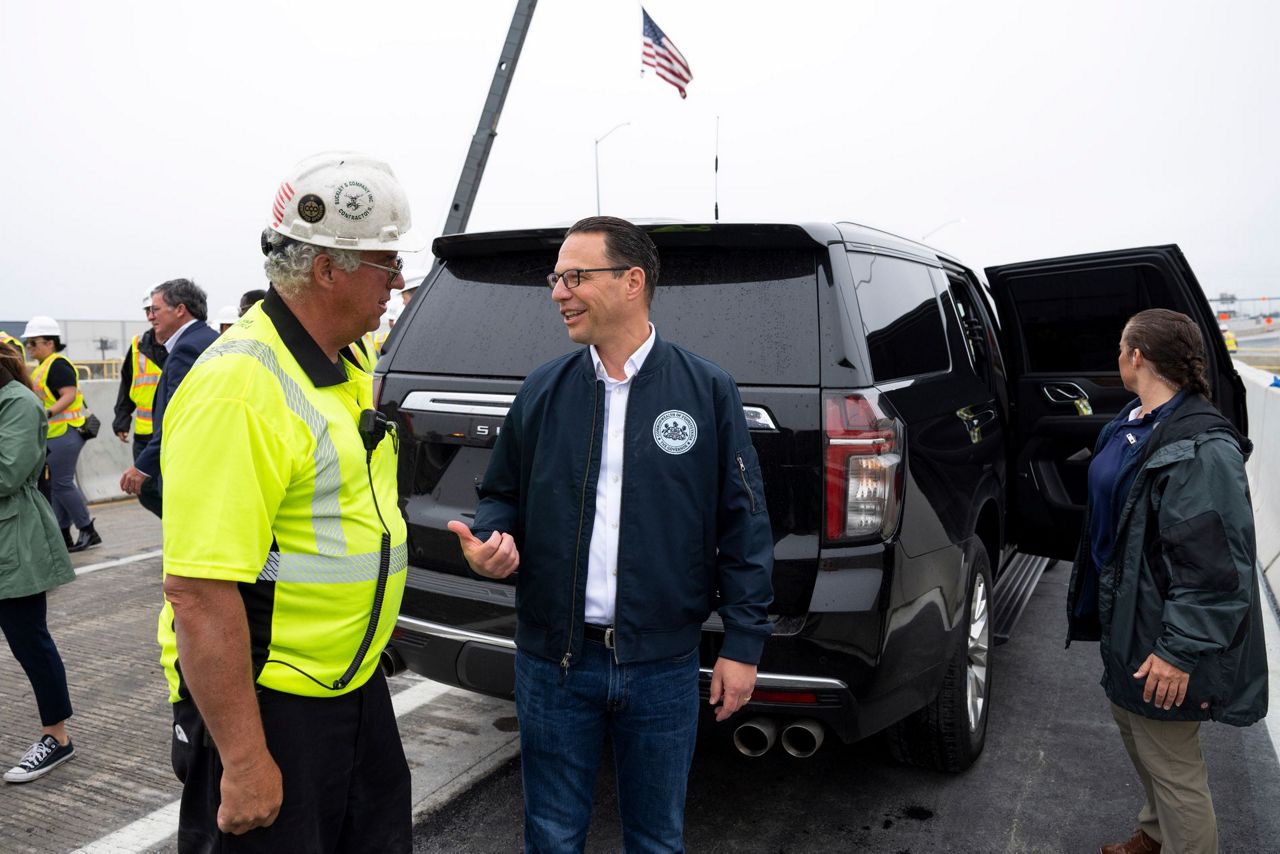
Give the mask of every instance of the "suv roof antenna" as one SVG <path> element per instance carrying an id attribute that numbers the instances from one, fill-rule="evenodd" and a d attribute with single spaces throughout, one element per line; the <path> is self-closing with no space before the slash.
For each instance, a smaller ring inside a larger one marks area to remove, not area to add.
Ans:
<path id="1" fill-rule="evenodd" d="M 482 112 L 468 151 L 442 233 L 451 234 L 465 231 L 497 130 L 498 122 L 531 21 L 537 0 L 518 0 Z"/>
<path id="2" fill-rule="evenodd" d="M 718 194 L 718 170 L 719 162 L 718 153 L 719 131 L 720 116 L 717 114 L 716 121 L 715 146 L 714 173 L 714 219 L 717 223 L 719 219 Z"/>

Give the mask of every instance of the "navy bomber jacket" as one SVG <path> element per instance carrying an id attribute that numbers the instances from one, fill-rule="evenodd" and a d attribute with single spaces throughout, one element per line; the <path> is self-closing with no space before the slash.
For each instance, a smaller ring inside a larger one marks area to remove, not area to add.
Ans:
<path id="1" fill-rule="evenodd" d="M 631 383 L 626 419 L 615 609 L 615 656 L 620 663 L 639 663 L 686 655 L 698 645 L 702 623 L 716 608 L 726 628 L 721 657 L 756 665 L 771 630 L 766 611 L 772 599 L 773 542 L 758 463 L 734 379 L 714 364 L 656 336 L 652 350 Z M 507 416 L 482 483 L 472 532 L 483 540 L 496 530 L 513 534 L 521 556 L 517 580 L 517 646 L 526 653 L 571 666 L 582 647 L 588 562 L 603 441 L 605 384 L 596 377 L 589 349 L 583 348 L 537 368 L 526 379 Z"/>

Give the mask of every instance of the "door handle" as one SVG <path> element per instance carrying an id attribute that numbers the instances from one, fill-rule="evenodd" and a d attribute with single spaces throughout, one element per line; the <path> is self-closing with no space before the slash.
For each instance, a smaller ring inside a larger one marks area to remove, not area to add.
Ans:
<path id="1" fill-rule="evenodd" d="M 998 417 L 997 411 L 993 408 L 987 407 L 976 409 L 969 407 L 964 407 L 955 413 L 965 426 L 968 431 L 971 443 L 977 444 L 983 440 L 982 429 Z"/>
<path id="2" fill-rule="evenodd" d="M 1054 404 L 1072 404 L 1079 415 L 1091 415 L 1093 410 L 1087 393 L 1076 383 L 1063 381 L 1042 384 L 1041 390 L 1046 400 Z"/>

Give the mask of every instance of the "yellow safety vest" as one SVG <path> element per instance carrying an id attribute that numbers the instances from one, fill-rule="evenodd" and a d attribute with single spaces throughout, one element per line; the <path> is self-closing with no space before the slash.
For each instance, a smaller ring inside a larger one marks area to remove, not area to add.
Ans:
<path id="1" fill-rule="evenodd" d="M 378 359 L 378 352 L 373 333 L 366 333 L 359 341 L 351 345 L 351 349 L 361 367 L 368 373 L 372 373 Z M 358 345 L 363 344 L 363 348 Z"/>
<path id="2" fill-rule="evenodd" d="M 51 439 L 64 435 L 68 427 L 78 427 L 84 423 L 86 411 L 82 394 L 77 383 L 75 396 L 71 405 L 61 413 L 49 416 L 47 438 Z M 39 364 L 33 372 L 33 380 L 38 394 L 43 394 L 44 404 L 46 411 L 58 402 L 58 394 L 46 385 L 46 378 L 54 362 L 59 359 L 65 361 L 76 372 L 75 365 L 59 353 L 52 353 Z"/>
<path id="3" fill-rule="evenodd" d="M 390 333 L 390 330 L 387 331 L 380 331 L 373 335 L 373 341 L 374 351 L 379 355 Z"/>
<path id="4" fill-rule="evenodd" d="M 164 573 L 239 583 L 248 616 L 256 684 L 290 694 L 325 697 L 356 690 L 372 675 L 396 621 L 404 591 L 407 563 L 406 526 L 397 506 L 397 442 L 389 434 L 375 449 L 368 469 L 358 423 L 361 410 L 373 408 L 371 376 L 360 366 L 340 358 L 333 383 L 317 386 L 290 350 L 260 302 L 204 352 L 167 405 L 161 461 L 165 494 Z M 172 607 L 166 602 L 159 618 L 158 637 L 172 703 L 189 696 L 179 666 Z M 384 524 L 387 532 L 388 570 L 378 619 L 372 615 L 382 560 Z M 357 669 L 351 669 L 367 636 L 370 640 Z"/>
<path id="5" fill-rule="evenodd" d="M 0 341 L 16 348 L 25 363 L 27 357 L 24 344 L 21 340 L 14 337 L 0 329 Z"/>
<path id="6" fill-rule="evenodd" d="M 153 408 L 157 385 L 161 374 L 161 368 L 153 361 L 145 357 L 139 350 L 139 336 L 135 335 L 132 340 L 132 380 L 128 395 L 135 405 L 133 430 L 136 436 L 150 435 L 153 431 Z"/>

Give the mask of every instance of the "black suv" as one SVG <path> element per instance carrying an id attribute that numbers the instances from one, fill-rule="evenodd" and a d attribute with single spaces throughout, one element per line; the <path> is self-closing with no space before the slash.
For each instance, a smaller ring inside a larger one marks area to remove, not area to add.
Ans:
<path id="1" fill-rule="evenodd" d="M 750 709 L 732 719 L 743 752 L 763 753 L 781 728 L 787 748 L 798 756 L 815 751 L 827 729 L 848 743 L 888 729 L 894 752 L 905 761 L 951 771 L 967 767 L 983 749 L 992 676 L 993 582 L 1024 553 L 1070 559 L 1080 530 L 1087 464 L 1098 431 L 1131 396 L 1118 379 L 1117 342 L 1124 320 L 1144 307 L 1170 307 L 1195 317 L 1204 326 L 1218 406 L 1243 430 L 1244 395 L 1209 306 L 1176 245 L 1012 265 L 987 270 L 989 288 L 970 268 L 923 245 L 859 225 L 839 224 L 658 224 L 646 226 L 661 252 L 662 272 L 651 316 L 663 337 L 717 362 L 736 378 L 762 467 L 775 544 L 773 636 L 767 643 Z M 491 448 L 527 371 L 572 349 L 546 287 L 564 229 L 441 236 L 432 247 L 441 265 L 418 292 L 384 351 L 375 381 L 380 406 L 400 425 L 400 497 L 409 528 L 409 584 L 389 656 L 426 677 L 494 696 L 513 697 L 514 583 L 482 580 L 469 571 L 447 521 L 471 518 Z M 705 693 L 723 629 L 714 613 L 704 627 L 701 652 Z"/>

